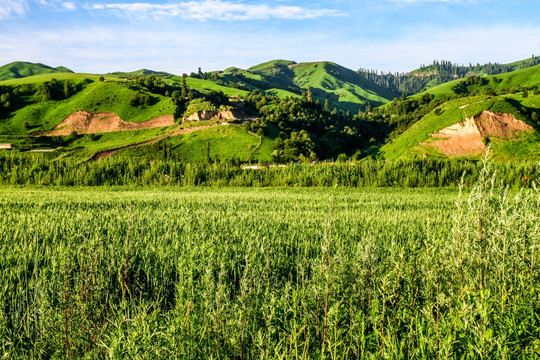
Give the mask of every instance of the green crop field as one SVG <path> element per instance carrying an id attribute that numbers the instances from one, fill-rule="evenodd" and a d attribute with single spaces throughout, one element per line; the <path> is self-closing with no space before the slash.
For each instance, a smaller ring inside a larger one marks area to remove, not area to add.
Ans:
<path id="1" fill-rule="evenodd" d="M 4 358 L 291 359 L 344 358 L 381 359 L 531 359 L 540 356 L 539 284 L 540 194 L 533 189 L 508 192 L 483 169 L 477 184 L 461 194 L 457 189 L 340 188 L 304 189 L 278 188 L 256 189 L 234 188 L 89 188 L 3 187 L 0 192 L 0 348 Z"/>

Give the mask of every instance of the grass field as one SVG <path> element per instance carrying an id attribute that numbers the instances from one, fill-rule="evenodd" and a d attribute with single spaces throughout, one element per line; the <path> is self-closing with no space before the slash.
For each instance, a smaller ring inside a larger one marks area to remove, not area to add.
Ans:
<path id="1" fill-rule="evenodd" d="M 460 195 L 456 189 L 317 189 L 145 188 L 1 188 L 0 199 L 0 350 L 5 358 L 162 358 L 307 359 L 322 358 L 457 359 L 504 359 L 540 357 L 539 241 L 540 237 L 539 194 L 533 190 L 508 193 L 492 184 L 490 174 L 486 173 L 470 192 Z"/>

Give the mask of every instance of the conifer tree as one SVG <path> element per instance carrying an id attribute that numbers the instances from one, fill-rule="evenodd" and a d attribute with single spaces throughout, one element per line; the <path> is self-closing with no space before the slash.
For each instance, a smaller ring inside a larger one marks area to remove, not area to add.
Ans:
<path id="1" fill-rule="evenodd" d="M 182 77 L 181 96 L 184 99 L 188 97 L 188 88 L 186 82 L 187 74 L 184 73 Z"/>

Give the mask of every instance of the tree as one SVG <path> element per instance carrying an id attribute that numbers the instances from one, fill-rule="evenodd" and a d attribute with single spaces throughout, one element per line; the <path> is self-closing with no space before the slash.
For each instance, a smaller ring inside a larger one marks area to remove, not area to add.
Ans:
<path id="1" fill-rule="evenodd" d="M 188 95 L 188 91 L 189 93 L 186 81 L 187 75 L 187 74 L 184 73 L 182 76 L 181 94 L 181 95 L 183 99 L 187 98 L 189 94 Z"/>
<path id="2" fill-rule="evenodd" d="M 312 93 L 312 91 L 311 86 L 308 86 L 307 93 L 307 98 L 308 102 L 313 102 Z"/>
<path id="3" fill-rule="evenodd" d="M 324 111 L 327 112 L 329 112 L 329 103 L 328 99 L 325 99 L 324 107 Z"/>
<path id="4" fill-rule="evenodd" d="M 103 76 L 102 75 L 99 77 L 99 81 L 101 82 L 105 82 L 103 81 L 105 80 Z"/>

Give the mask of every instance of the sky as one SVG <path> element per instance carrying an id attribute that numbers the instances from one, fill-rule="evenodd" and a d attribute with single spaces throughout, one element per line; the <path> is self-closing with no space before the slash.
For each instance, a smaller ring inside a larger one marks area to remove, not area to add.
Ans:
<path id="1" fill-rule="evenodd" d="M 395 72 L 407 72 L 437 60 L 447 60 L 460 64 L 493 62 L 506 63 L 540 54 L 540 0 L 288 0 L 261 1 L 243 0 L 0 0 L 0 65 L 16 61 L 40 62 L 52 66 L 65 66 L 76 72 L 103 73 L 118 71 L 132 71 L 143 68 L 180 74 L 195 71 L 200 67 L 205 71 L 222 70 L 232 66 L 245 68 L 274 59 L 293 60 L 297 62 L 332 61 L 352 69 L 364 68 Z"/>

